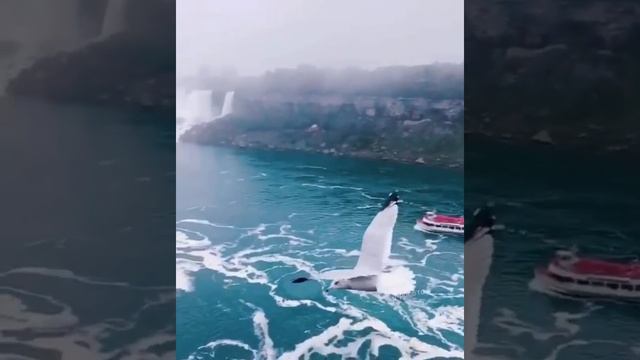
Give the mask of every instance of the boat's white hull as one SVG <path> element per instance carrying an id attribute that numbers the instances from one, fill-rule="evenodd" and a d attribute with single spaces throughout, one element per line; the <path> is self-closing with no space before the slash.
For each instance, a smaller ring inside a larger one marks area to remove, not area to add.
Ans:
<path id="1" fill-rule="evenodd" d="M 538 268 L 535 273 L 536 278 L 535 279 L 544 290 L 548 290 L 566 295 L 585 297 L 613 297 L 627 299 L 633 299 L 640 300 L 640 292 L 635 285 L 629 285 L 632 290 L 619 288 L 620 286 L 616 289 L 606 286 L 597 286 L 580 284 L 575 282 L 565 282 L 559 281 L 551 277 L 546 268 Z M 605 283 L 606 279 L 601 282 Z"/>
<path id="2" fill-rule="evenodd" d="M 460 234 L 464 234 L 464 230 L 463 228 L 459 229 L 449 229 L 438 227 L 432 226 L 421 221 L 418 221 L 414 227 L 416 230 L 424 232 L 438 232 L 443 233 Z"/>

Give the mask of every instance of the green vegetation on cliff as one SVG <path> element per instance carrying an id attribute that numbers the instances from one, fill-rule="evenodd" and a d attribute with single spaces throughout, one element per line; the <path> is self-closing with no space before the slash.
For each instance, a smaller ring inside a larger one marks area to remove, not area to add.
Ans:
<path id="1" fill-rule="evenodd" d="M 631 146 L 635 141 L 626 130 L 635 123 L 640 112 L 640 66 L 640 3 L 626 0 L 613 2 L 600 0 L 546 2 L 544 6 L 537 2 L 500 2 L 483 0 L 472 3 L 466 12 L 466 86 L 465 93 L 467 108 L 465 123 L 469 132 L 477 132 L 514 141 L 526 140 L 545 129 L 556 144 L 581 145 L 600 143 L 600 146 Z"/>
<path id="2" fill-rule="evenodd" d="M 139 106 L 173 111 L 175 104 L 175 1 L 165 1 L 149 3 L 138 1 L 129 1 L 123 15 L 124 27 L 120 32 L 103 39 L 94 34 L 93 38 L 71 50 L 62 51 L 36 60 L 32 65 L 22 71 L 8 84 L 7 93 L 15 95 L 45 98 L 49 100 L 68 102 L 95 103 L 113 106 Z M 103 1 L 102 8 L 96 6 L 82 7 L 79 16 L 84 13 L 91 13 L 91 27 L 93 34 L 102 22 L 102 17 L 93 13 L 105 12 Z M 85 31 L 90 27 L 82 22 Z"/>
<path id="3" fill-rule="evenodd" d="M 185 134 L 182 140 L 208 144 L 321 152 L 329 154 L 388 159 L 407 162 L 430 163 L 457 166 L 463 164 L 463 65 L 438 64 L 426 66 L 385 68 L 368 71 L 356 69 L 340 70 L 325 70 L 304 66 L 289 70 L 276 70 L 258 78 L 216 78 L 191 80 L 191 85 L 213 89 L 219 104 L 226 90 L 235 89 L 235 96 L 232 115 L 198 126 Z"/>

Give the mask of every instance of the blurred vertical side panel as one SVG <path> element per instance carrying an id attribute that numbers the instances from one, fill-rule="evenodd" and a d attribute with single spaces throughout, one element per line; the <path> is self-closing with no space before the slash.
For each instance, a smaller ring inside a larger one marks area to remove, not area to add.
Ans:
<path id="1" fill-rule="evenodd" d="M 640 359 L 640 345 L 638 300 L 640 296 L 640 223 L 636 220 L 640 209 L 638 162 L 640 103 L 640 4 L 635 1 L 526 1 L 468 0 L 465 4 L 465 208 L 471 221 L 465 243 L 465 359 Z"/>
<path id="2" fill-rule="evenodd" d="M 0 225 L 0 358 L 22 359 L 162 359 L 175 357 L 175 274 L 174 270 L 175 170 L 175 1 L 91 0 L 7 0 L 0 3 Z"/>

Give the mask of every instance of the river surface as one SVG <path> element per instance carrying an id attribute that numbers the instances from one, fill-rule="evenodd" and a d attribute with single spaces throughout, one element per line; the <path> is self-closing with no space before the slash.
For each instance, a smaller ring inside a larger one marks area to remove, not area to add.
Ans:
<path id="1" fill-rule="evenodd" d="M 0 98 L 0 201 L 2 205 L 0 254 L 0 357 L 10 359 L 113 359 L 172 358 L 175 347 L 174 237 L 175 179 L 175 161 L 173 116 L 101 108 L 47 104 L 42 102 Z"/>
<path id="2" fill-rule="evenodd" d="M 178 291 L 177 306 L 177 359 L 298 359 L 299 355 L 310 354 L 311 359 L 340 358 L 344 357 L 390 359 L 462 358 L 464 285 L 462 237 L 420 233 L 413 229 L 416 220 L 429 208 L 443 213 L 462 214 L 463 182 L 461 172 L 381 162 L 329 157 L 315 154 L 226 149 L 177 143 L 176 277 Z M 403 297 L 340 290 L 322 291 L 328 284 L 316 280 L 292 285 L 291 279 L 322 270 L 353 267 L 357 260 L 362 234 L 391 190 L 398 190 L 404 202 L 401 206 L 392 246 L 391 265 L 410 269 L 415 275 L 415 292 Z"/>
<path id="3" fill-rule="evenodd" d="M 640 198 L 634 196 L 640 183 L 637 173 L 629 169 L 629 164 L 637 162 L 622 153 L 582 154 L 561 151 L 551 147 L 519 147 L 500 144 L 474 143 L 467 145 L 465 176 L 465 207 L 469 210 L 488 201 L 494 202 L 498 222 L 507 228 L 496 233 L 494 255 L 490 273 L 484 288 L 480 320 L 478 353 L 489 359 L 532 359 L 565 360 L 640 359 L 640 303 L 595 299 L 562 297 L 546 291 L 533 281 L 535 268 L 546 264 L 558 249 L 576 249 L 581 255 L 621 261 L 640 260 L 640 223 L 636 220 L 640 209 Z"/>

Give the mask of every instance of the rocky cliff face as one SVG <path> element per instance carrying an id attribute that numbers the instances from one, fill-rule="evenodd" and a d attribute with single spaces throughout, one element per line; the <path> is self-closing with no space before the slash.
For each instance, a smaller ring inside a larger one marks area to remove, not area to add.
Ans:
<path id="1" fill-rule="evenodd" d="M 532 140 L 574 147 L 594 147 L 600 150 L 616 150 L 637 147 L 636 133 L 626 131 L 636 122 L 639 111 L 640 77 L 640 4 L 634 1 L 509 1 L 477 0 L 468 3 L 465 11 L 466 23 L 466 79 L 465 96 L 467 107 L 465 123 L 467 133 L 484 135 L 507 141 L 527 142 Z"/>
<path id="2" fill-rule="evenodd" d="M 236 92 L 232 114 L 208 124 L 195 127 L 184 136 L 183 140 L 207 144 L 320 152 L 333 155 L 385 159 L 407 162 L 437 164 L 455 167 L 463 165 L 462 133 L 464 125 L 462 119 L 463 99 L 444 99 L 432 100 L 419 97 L 316 95 L 295 95 L 287 96 L 280 94 L 256 96 Z"/>
<path id="3" fill-rule="evenodd" d="M 92 17 L 84 16 L 78 21 L 80 28 L 86 30 L 83 34 L 93 33 L 94 38 L 78 46 L 37 59 L 31 66 L 22 70 L 7 86 L 7 93 L 14 95 L 45 98 L 49 100 L 69 102 L 92 103 L 112 106 L 141 107 L 173 111 L 175 104 L 175 0 L 163 0 L 151 2 L 126 1 L 122 16 L 122 29 L 106 37 L 98 31 L 104 19 L 106 2 L 102 0 L 102 7 L 80 7 L 78 15 L 90 13 Z"/>

